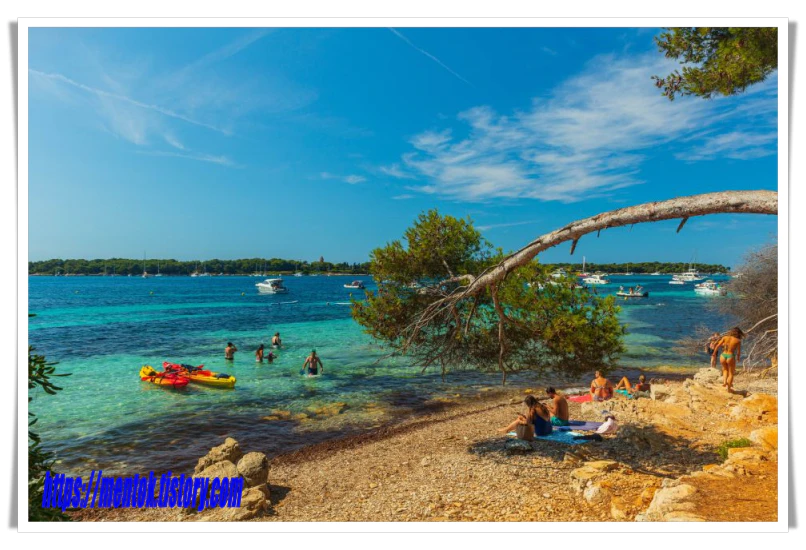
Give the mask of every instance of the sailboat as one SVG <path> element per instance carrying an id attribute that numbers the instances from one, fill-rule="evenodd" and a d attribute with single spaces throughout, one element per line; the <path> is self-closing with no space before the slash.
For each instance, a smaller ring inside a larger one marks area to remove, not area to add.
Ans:
<path id="1" fill-rule="evenodd" d="M 588 277 L 591 275 L 590 274 L 586 272 L 586 267 L 585 269 L 586 263 L 586 259 L 584 255 L 583 257 L 583 259 L 582 272 L 577 276 L 582 277 Z"/>
<path id="2" fill-rule="evenodd" d="M 156 275 L 154 276 L 158 277 L 162 277 L 162 274 L 160 272 L 160 264 L 159 260 L 157 261 L 158 265 L 158 271 Z"/>
<path id="3" fill-rule="evenodd" d="M 146 278 L 150 277 L 146 269 L 146 256 L 144 252 L 144 266 L 143 264 L 144 272 L 143 270 L 142 278 Z"/>

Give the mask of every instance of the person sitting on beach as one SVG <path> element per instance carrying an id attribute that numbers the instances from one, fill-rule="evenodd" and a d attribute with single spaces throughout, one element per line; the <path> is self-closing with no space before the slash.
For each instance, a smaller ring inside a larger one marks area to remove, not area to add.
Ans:
<path id="1" fill-rule="evenodd" d="M 639 377 L 639 381 L 635 386 L 631 385 L 629 379 L 625 376 L 619 381 L 615 388 L 615 391 L 628 397 L 637 397 L 641 396 L 646 397 L 651 388 L 650 384 L 646 382 L 646 377 L 642 373 Z"/>
<path id="2" fill-rule="evenodd" d="M 239 350 L 231 343 L 233 342 L 228 342 L 228 343 L 225 349 L 225 360 L 234 360 L 234 353 Z"/>
<path id="3" fill-rule="evenodd" d="M 734 327 L 716 342 L 713 347 L 712 358 L 715 358 L 720 348 L 723 350 L 719 357 L 720 362 L 724 379 L 723 385 L 729 393 L 733 393 L 733 382 L 736 364 L 740 360 L 741 348 L 741 340 L 745 335 L 740 328 Z"/>
<path id="4" fill-rule="evenodd" d="M 518 438 L 527 441 L 532 441 L 535 435 L 539 435 L 543 436 L 551 434 L 553 429 L 549 410 L 544 406 L 533 395 L 527 395 L 523 402 L 527 409 L 527 414 L 519 414 L 517 418 L 510 424 L 506 427 L 498 430 L 501 433 L 508 433 L 514 430 Z"/>
<path id="5" fill-rule="evenodd" d="M 604 378 L 600 371 L 595 371 L 595 377 L 591 383 L 590 391 L 593 401 L 603 401 L 611 399 L 613 397 L 614 389 L 613 385 L 608 379 Z"/>
<path id="6" fill-rule="evenodd" d="M 714 368 L 716 367 L 716 357 L 714 354 L 715 349 L 714 348 L 715 344 L 719 341 L 721 337 L 718 332 L 714 332 L 710 337 L 706 345 L 705 350 L 711 359 L 711 367 Z"/>
<path id="7" fill-rule="evenodd" d="M 550 422 L 555 426 L 569 426 L 569 409 L 567 401 L 563 396 L 559 395 L 553 387 L 546 388 L 546 393 L 552 400 L 547 406 L 551 414 Z"/>
<path id="8" fill-rule="evenodd" d="M 262 363 L 263 362 L 264 354 L 264 344 L 260 344 L 259 348 L 255 351 L 256 362 Z"/>
<path id="9" fill-rule="evenodd" d="M 272 339 L 271 343 L 273 347 L 278 348 L 281 346 L 280 332 L 276 332 Z"/>
<path id="10" fill-rule="evenodd" d="M 306 359 L 302 368 L 303 372 L 307 371 L 307 376 L 316 376 L 321 373 L 323 373 L 323 365 L 316 353 L 315 348 L 311 353 Z"/>

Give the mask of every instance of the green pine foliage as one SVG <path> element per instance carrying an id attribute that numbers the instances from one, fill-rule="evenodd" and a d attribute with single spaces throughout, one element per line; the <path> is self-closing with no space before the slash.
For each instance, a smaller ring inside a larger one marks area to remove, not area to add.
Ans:
<path id="1" fill-rule="evenodd" d="M 52 382 L 51 378 L 69 376 L 69 374 L 56 374 L 55 362 L 48 362 L 44 356 L 35 354 L 35 347 L 29 346 L 29 368 L 28 377 L 29 401 L 28 492 L 28 507 L 29 521 L 67 521 L 71 520 L 58 508 L 43 508 L 42 503 L 45 473 L 50 470 L 53 474 L 52 467 L 55 461 L 52 453 L 41 448 L 41 437 L 31 429 L 36 424 L 38 419 L 34 413 L 30 412 L 30 404 L 32 400 L 31 390 L 41 390 L 48 395 L 52 395 L 63 389 Z"/>
<path id="2" fill-rule="evenodd" d="M 663 89 L 663 95 L 673 100 L 680 95 L 693 95 L 709 99 L 716 95 L 728 96 L 743 92 L 748 86 L 765 80 L 778 67 L 778 29 L 749 27 L 731 28 L 669 28 L 655 39 L 660 51 L 668 58 L 678 59 L 683 64 L 682 73 L 677 70 L 665 77 L 653 76 L 657 87 Z"/>
<path id="3" fill-rule="evenodd" d="M 434 210 L 422 214 L 405 233 L 403 241 L 395 241 L 371 252 L 370 270 L 379 287 L 377 292 L 366 292 L 366 301 L 353 301 L 353 318 L 372 336 L 390 348 L 392 354 L 406 354 L 416 367 L 439 367 L 443 374 L 451 369 L 499 370 L 499 358 L 503 359 L 504 381 L 507 373 L 525 370 L 550 370 L 570 375 L 597 369 L 608 371 L 623 350 L 621 339 L 625 329 L 619 324 L 614 297 L 598 297 L 577 286 L 573 277 L 558 279 L 551 277 L 551 269 L 534 262 L 511 273 L 496 289 L 505 321 L 502 328 L 490 289 L 472 298 L 467 298 L 448 308 L 435 308 L 434 304 L 461 286 L 461 275 L 476 275 L 500 262 L 504 254 L 484 239 L 470 221 L 441 215 Z"/>

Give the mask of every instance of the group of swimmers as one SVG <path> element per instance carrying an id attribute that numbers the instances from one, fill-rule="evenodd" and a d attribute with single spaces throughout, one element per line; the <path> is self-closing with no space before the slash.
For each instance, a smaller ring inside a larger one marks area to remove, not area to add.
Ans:
<path id="1" fill-rule="evenodd" d="M 276 357 L 271 350 L 267 355 L 265 352 L 265 346 L 261 343 L 255 352 L 255 356 L 256 362 L 261 363 L 263 362 L 264 358 L 271 364 Z M 234 356 L 238 349 L 232 342 L 228 342 L 224 351 L 226 361 L 234 361 Z M 281 347 L 282 343 L 279 332 L 276 332 L 272 338 L 271 343 L 272 348 L 277 349 Z"/>
<path id="2" fill-rule="evenodd" d="M 302 368 L 302 373 L 311 376 L 316 376 L 323 373 L 323 365 L 321 360 L 318 356 L 314 348 L 310 355 L 306 358 Z M 266 353 L 265 345 L 261 343 L 255 352 L 255 359 L 257 363 L 263 363 L 264 358 L 271 364 L 277 356 L 270 350 Z M 225 360 L 234 361 L 234 356 L 238 349 L 232 342 L 228 342 L 224 350 L 225 356 Z M 271 339 L 271 347 L 275 349 L 281 348 L 282 342 L 279 332 L 276 332 Z"/>

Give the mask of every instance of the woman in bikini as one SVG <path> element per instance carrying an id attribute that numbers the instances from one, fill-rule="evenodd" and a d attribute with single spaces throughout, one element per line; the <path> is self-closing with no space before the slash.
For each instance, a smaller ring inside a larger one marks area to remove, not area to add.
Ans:
<path id="1" fill-rule="evenodd" d="M 736 364 L 740 360 L 741 348 L 741 341 L 745 334 L 738 327 L 734 327 L 713 345 L 713 353 L 712 357 L 715 358 L 720 349 L 723 349 L 719 357 L 724 379 L 723 385 L 729 393 L 733 393 L 733 382 Z"/>
<path id="2" fill-rule="evenodd" d="M 613 398 L 614 388 L 611 382 L 602 376 L 601 371 L 596 371 L 594 380 L 592 381 L 590 391 L 593 401 L 604 401 Z"/>
<path id="3" fill-rule="evenodd" d="M 615 388 L 615 391 L 629 397 L 635 397 L 640 392 L 646 393 L 650 391 L 651 387 L 649 383 L 647 383 L 645 375 L 641 374 L 639 377 L 639 382 L 633 386 L 630 382 L 629 379 L 625 376 L 619 381 Z"/>

